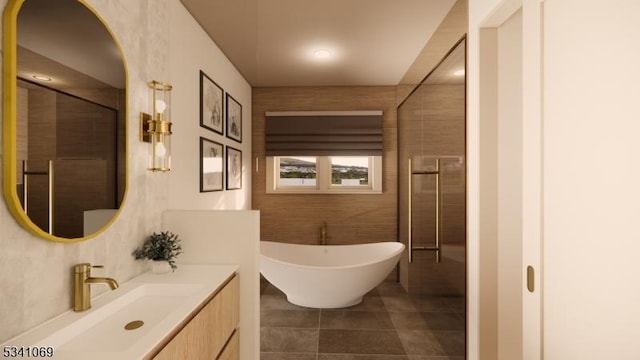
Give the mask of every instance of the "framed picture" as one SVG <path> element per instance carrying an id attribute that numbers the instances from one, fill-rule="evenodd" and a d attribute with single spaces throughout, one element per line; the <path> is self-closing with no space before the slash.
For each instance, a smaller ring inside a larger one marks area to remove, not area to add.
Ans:
<path id="1" fill-rule="evenodd" d="M 227 93 L 226 96 L 226 104 L 227 126 L 227 137 L 232 139 L 238 142 L 242 142 L 242 105 L 235 100 L 232 96 Z"/>
<path id="2" fill-rule="evenodd" d="M 200 192 L 207 192 L 224 190 L 223 185 L 223 174 L 224 170 L 223 157 L 223 145 L 219 143 L 200 137 Z"/>
<path id="3" fill-rule="evenodd" d="M 227 167 L 227 175 L 226 188 L 229 190 L 241 189 L 242 185 L 242 154 L 240 150 L 227 146 L 226 151 L 227 161 L 226 159 Z"/>
<path id="4" fill-rule="evenodd" d="M 224 130 L 223 118 L 223 89 L 219 86 L 201 70 L 200 73 L 200 126 L 206 128 L 222 135 Z"/>

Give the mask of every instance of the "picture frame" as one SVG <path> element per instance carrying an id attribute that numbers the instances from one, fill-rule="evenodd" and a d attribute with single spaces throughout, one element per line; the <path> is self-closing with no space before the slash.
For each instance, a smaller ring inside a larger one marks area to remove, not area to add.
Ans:
<path id="1" fill-rule="evenodd" d="M 200 137 L 200 192 L 205 192 L 220 191 L 224 190 L 224 186 L 223 182 L 224 176 L 224 146 L 221 144 L 203 137 Z"/>
<path id="2" fill-rule="evenodd" d="M 236 190 L 242 188 L 242 154 L 241 150 L 228 146 L 226 146 L 226 190 Z"/>
<path id="3" fill-rule="evenodd" d="M 242 142 L 242 106 L 237 100 L 227 93 L 226 96 L 226 136 L 240 143 Z"/>
<path id="4" fill-rule="evenodd" d="M 224 97 L 224 91 L 220 86 L 201 70 L 200 71 L 200 126 L 222 135 L 224 131 L 224 105 L 223 101 Z"/>

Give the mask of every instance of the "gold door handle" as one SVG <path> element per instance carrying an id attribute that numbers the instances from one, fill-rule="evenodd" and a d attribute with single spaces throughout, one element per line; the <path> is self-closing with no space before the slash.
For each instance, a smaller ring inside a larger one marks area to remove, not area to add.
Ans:
<path id="1" fill-rule="evenodd" d="M 528 266 L 527 269 L 527 288 L 529 292 L 533 293 L 535 289 L 534 287 L 534 283 L 535 279 L 534 269 L 532 266 Z"/>
<path id="2" fill-rule="evenodd" d="M 440 170 L 440 158 L 436 158 L 436 166 L 435 171 L 423 171 L 415 172 L 413 171 L 411 158 L 408 159 L 408 174 L 409 178 L 408 183 L 408 231 L 409 263 L 411 263 L 413 259 L 413 251 L 416 250 L 435 251 L 436 259 L 436 263 L 441 263 L 441 193 Z M 423 175 L 435 175 L 436 198 L 435 201 L 435 246 L 431 247 L 414 247 L 412 243 L 412 199 L 413 177 L 414 174 Z"/>

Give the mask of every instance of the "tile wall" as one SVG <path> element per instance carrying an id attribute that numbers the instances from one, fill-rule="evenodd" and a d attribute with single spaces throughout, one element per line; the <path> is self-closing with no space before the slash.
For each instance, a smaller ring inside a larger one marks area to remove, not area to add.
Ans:
<path id="1" fill-rule="evenodd" d="M 397 162 L 396 87 L 320 87 L 288 88 L 253 88 L 253 130 L 252 139 L 253 159 L 258 158 L 259 170 L 252 176 L 253 208 L 262 211 L 261 236 L 262 240 L 307 244 L 317 243 L 322 222 L 326 220 L 330 244 L 349 244 L 397 240 L 397 179 L 396 172 Z M 351 195 L 321 194 L 266 194 L 266 183 L 264 146 L 264 114 L 268 111 L 303 111 L 306 110 L 331 110 L 335 111 L 358 110 L 383 110 L 383 194 Z M 287 219 L 285 230 L 282 223 L 283 218 Z"/>

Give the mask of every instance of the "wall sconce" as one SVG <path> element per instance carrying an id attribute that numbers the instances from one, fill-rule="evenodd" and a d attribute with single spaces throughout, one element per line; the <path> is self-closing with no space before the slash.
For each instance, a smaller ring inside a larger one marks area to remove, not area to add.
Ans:
<path id="1" fill-rule="evenodd" d="M 171 144 L 170 140 L 171 136 L 170 107 L 170 93 L 172 89 L 171 85 L 167 83 L 153 80 L 148 84 L 152 91 L 151 101 L 152 115 L 145 113 L 140 113 L 140 139 L 145 142 L 149 142 L 151 146 L 150 157 L 150 161 L 148 170 L 166 172 L 170 171 L 171 165 Z"/>

